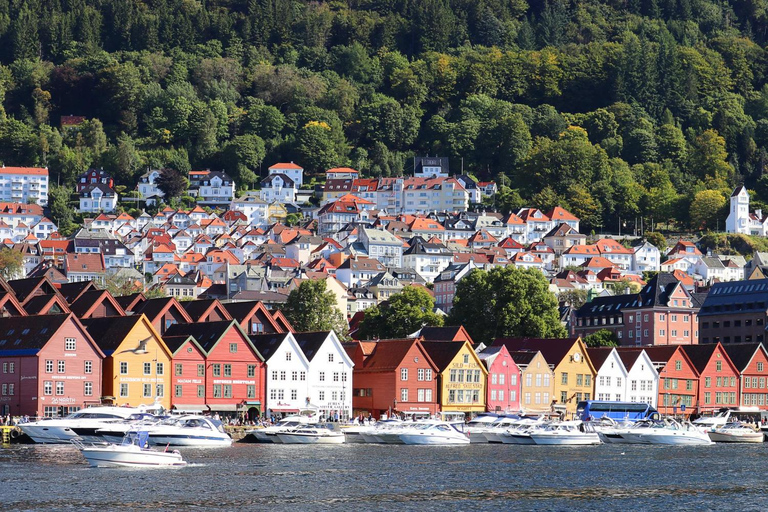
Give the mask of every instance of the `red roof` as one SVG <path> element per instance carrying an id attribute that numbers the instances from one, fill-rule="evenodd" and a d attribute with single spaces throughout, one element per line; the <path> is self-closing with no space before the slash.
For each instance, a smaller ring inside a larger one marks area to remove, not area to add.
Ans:
<path id="1" fill-rule="evenodd" d="M 292 162 L 288 163 L 277 163 L 270 167 L 269 166 L 269 170 L 278 169 L 289 169 L 302 170 L 304 169 L 300 166 Z"/>
<path id="2" fill-rule="evenodd" d="M 48 168 L 15 167 L 7 167 L 3 166 L 0 170 L 0 174 L 10 174 L 33 175 L 41 175 L 48 176 Z"/>

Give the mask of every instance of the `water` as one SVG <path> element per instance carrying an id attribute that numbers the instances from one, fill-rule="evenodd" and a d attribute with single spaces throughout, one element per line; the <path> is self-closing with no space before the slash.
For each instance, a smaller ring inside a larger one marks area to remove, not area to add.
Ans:
<path id="1" fill-rule="evenodd" d="M 679 447 L 616 445 L 585 447 L 562 447 L 495 445 L 449 447 L 365 445 L 308 446 L 239 444 L 227 449 L 181 449 L 190 466 L 172 469 L 126 469 L 90 468 L 72 446 L 29 445 L 0 449 L 0 507 L 4 510 L 220 510 L 417 510 L 421 511 L 486 510 L 645 510 L 768 510 L 768 480 L 763 476 L 768 460 L 768 445 L 726 445 Z"/>

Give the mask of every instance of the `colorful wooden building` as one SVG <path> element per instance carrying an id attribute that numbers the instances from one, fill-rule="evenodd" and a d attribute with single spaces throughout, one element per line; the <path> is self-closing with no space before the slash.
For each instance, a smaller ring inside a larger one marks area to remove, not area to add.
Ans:
<path id="1" fill-rule="evenodd" d="M 659 346 L 655 347 L 643 347 L 659 373 L 658 398 L 657 410 L 663 415 L 681 415 L 688 416 L 696 412 L 699 405 L 699 376 L 693 363 L 680 346 Z"/>
<path id="2" fill-rule="evenodd" d="M 520 378 L 521 372 L 514 359 L 503 345 L 502 346 L 488 347 L 477 355 L 485 365 L 488 373 L 486 404 L 486 410 L 494 412 L 511 412 L 520 410 L 520 393 L 521 387 Z"/>
<path id="3" fill-rule="evenodd" d="M 46 417 L 68 414 L 88 405 L 98 403 L 102 394 L 102 361 L 105 356 L 73 313 L 55 315 L 6 317 L 0 320 L 0 396 L 0 415 L 10 414 L 14 416 L 24 415 Z"/>
<path id="4" fill-rule="evenodd" d="M 723 347 L 740 374 L 739 384 L 740 406 L 758 407 L 763 410 L 768 409 L 768 352 L 762 343 L 744 343 L 742 344 L 724 344 Z"/>
<path id="5" fill-rule="evenodd" d="M 175 324 L 166 331 L 166 336 L 193 336 L 205 354 L 205 400 L 206 410 L 257 416 L 261 414 L 265 398 L 264 376 L 265 366 L 263 358 L 238 323 L 233 320 L 224 320 L 190 324 Z"/>
<path id="6" fill-rule="evenodd" d="M 486 411 L 486 386 L 488 372 L 468 341 L 461 342 L 445 341 L 423 341 L 422 345 L 438 369 L 438 395 L 440 410 L 446 412 L 478 413 Z"/>
<path id="7" fill-rule="evenodd" d="M 516 338 L 502 338 L 494 341 L 493 346 L 505 345 L 512 354 L 516 351 L 540 351 L 546 360 L 552 367 L 554 374 L 554 391 L 553 401 L 557 404 L 566 406 L 566 412 L 569 416 L 575 414 L 578 401 L 592 399 L 596 371 L 589 358 L 585 345 L 580 337 L 576 338 L 550 339 Z"/>
<path id="8" fill-rule="evenodd" d="M 162 338 L 144 314 L 136 316 L 122 316 L 93 318 L 81 321 L 105 356 L 102 375 L 102 389 L 105 396 L 113 397 L 116 404 L 135 406 L 157 403 L 170 410 L 172 400 L 171 393 L 172 378 L 171 371 L 172 355 Z"/>
<path id="9" fill-rule="evenodd" d="M 681 347 L 691 361 L 698 374 L 699 385 L 698 404 L 697 414 L 710 413 L 724 407 L 737 407 L 739 403 L 739 380 L 740 373 L 728 356 L 720 342 L 698 345 L 685 345 Z"/>
<path id="10" fill-rule="evenodd" d="M 205 352 L 192 335 L 180 335 L 178 336 L 163 336 L 164 341 L 171 352 L 173 368 L 172 385 L 173 390 L 172 401 L 172 409 L 183 411 L 205 411 L 206 369 Z"/>
<path id="11" fill-rule="evenodd" d="M 554 395 L 554 372 L 540 351 L 518 351 L 510 353 L 521 373 L 520 380 L 520 408 L 525 412 L 532 413 L 549 412 Z"/>
<path id="12" fill-rule="evenodd" d="M 372 344 L 373 350 L 359 360 L 355 359 L 353 395 L 352 401 L 353 415 L 372 415 L 376 418 L 396 412 L 410 416 L 432 416 L 438 411 L 438 369 L 424 348 L 419 338 L 396 340 L 384 340 L 377 342 L 355 342 L 356 348 L 351 351 L 357 354 L 364 354 L 363 343 Z"/>

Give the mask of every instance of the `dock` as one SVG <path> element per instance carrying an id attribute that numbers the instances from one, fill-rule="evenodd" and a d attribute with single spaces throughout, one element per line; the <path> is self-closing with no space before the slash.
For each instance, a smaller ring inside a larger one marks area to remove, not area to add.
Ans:
<path id="1" fill-rule="evenodd" d="M 255 428 L 252 426 L 233 426 L 225 425 L 224 428 L 227 433 L 231 436 L 234 441 L 239 441 L 246 436 L 246 431 Z"/>

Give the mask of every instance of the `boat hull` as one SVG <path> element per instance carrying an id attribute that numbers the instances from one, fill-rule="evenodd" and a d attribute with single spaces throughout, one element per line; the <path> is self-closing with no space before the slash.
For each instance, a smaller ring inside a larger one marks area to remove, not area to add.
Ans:
<path id="1" fill-rule="evenodd" d="M 164 446 L 168 445 L 173 446 L 186 446 L 209 447 L 227 447 L 232 445 L 233 441 L 230 437 L 211 437 L 200 435 L 193 435 L 195 434 L 185 435 L 181 434 L 177 435 L 170 435 L 150 433 L 149 438 L 150 444 L 155 445 Z"/>
<path id="2" fill-rule="evenodd" d="M 499 437 L 503 444 L 533 445 L 536 444 L 529 434 L 514 434 L 507 433 L 499 435 Z"/>
<path id="3" fill-rule="evenodd" d="M 403 444 L 410 445 L 465 445 L 470 444 L 470 439 L 465 437 L 463 438 L 459 437 L 416 434 L 399 434 Z"/>
<path id="4" fill-rule="evenodd" d="M 682 435 L 671 433 L 672 434 L 639 435 L 642 444 L 676 445 L 710 445 L 714 443 L 706 436 L 701 437 L 697 436 Z"/>
<path id="5" fill-rule="evenodd" d="M 764 437 L 762 432 L 758 432 L 741 434 L 730 434 L 713 431 L 707 433 L 711 441 L 721 443 L 760 443 L 764 442 Z"/>
<path id="6" fill-rule="evenodd" d="M 536 445 L 566 445 L 570 446 L 587 445 L 597 445 L 602 443 L 597 433 L 580 433 L 582 434 L 564 435 L 531 434 L 532 439 Z"/>
<path id="7" fill-rule="evenodd" d="M 84 457 L 92 467 L 157 467 L 180 466 L 186 465 L 180 454 L 172 452 L 138 451 L 125 451 L 108 447 L 94 447 L 92 448 L 85 448 L 81 450 Z"/>
<path id="8" fill-rule="evenodd" d="M 345 442 L 345 438 L 344 434 L 323 436 L 311 435 L 285 434 L 277 434 L 277 436 L 283 444 L 342 444 Z"/>

